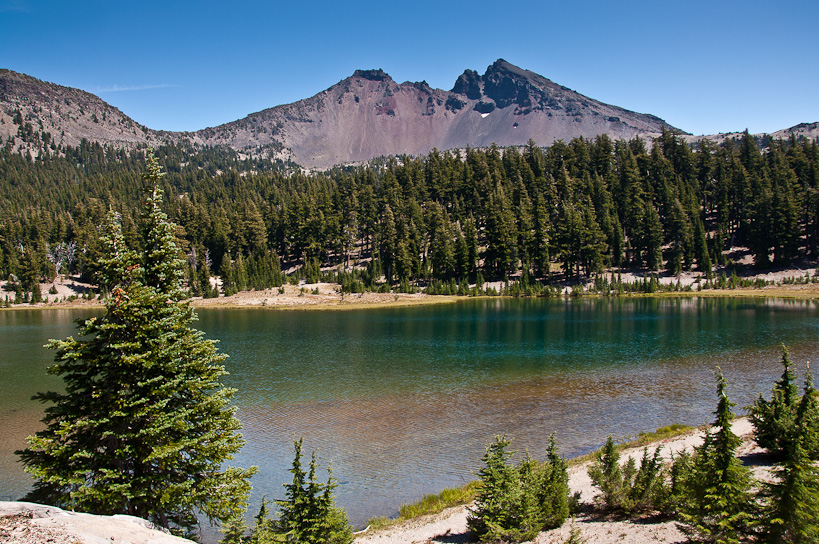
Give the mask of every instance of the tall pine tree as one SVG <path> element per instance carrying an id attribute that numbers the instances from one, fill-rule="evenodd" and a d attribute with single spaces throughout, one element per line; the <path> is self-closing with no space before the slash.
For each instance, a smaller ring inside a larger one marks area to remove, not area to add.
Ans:
<path id="1" fill-rule="evenodd" d="M 250 489 L 249 478 L 255 471 L 223 466 L 244 444 L 230 400 L 234 391 L 221 385 L 225 355 L 218 353 L 214 342 L 189 326 L 196 317 L 185 297 L 181 280 L 184 267 L 174 235 L 175 227 L 161 210 L 160 168 L 151 152 L 145 177 L 147 195 L 142 214 L 141 246 L 137 252 L 127 247 L 118 218 L 110 213 L 103 241 L 102 281 L 112 287 L 103 315 L 86 320 L 79 328 L 80 339 L 52 340 L 49 347 L 58 353 L 49 372 L 63 377 L 66 393 L 44 392 L 35 397 L 47 404 L 43 421 L 45 429 L 28 438 L 29 448 L 19 453 L 26 469 L 37 480 L 28 498 L 69 509 L 102 514 L 127 514 L 144 518 L 180 533 L 190 533 L 198 527 L 198 512 L 212 521 L 223 522 L 243 509 Z"/>

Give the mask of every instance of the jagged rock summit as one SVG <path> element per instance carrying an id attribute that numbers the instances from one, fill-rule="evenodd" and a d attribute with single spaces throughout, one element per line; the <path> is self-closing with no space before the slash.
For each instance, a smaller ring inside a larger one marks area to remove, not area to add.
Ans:
<path id="1" fill-rule="evenodd" d="M 543 147 L 559 139 L 567 140 L 578 136 L 593 137 L 603 133 L 615 138 L 658 135 L 663 128 L 675 130 L 658 117 L 633 112 L 593 100 L 500 59 L 487 68 L 483 76 L 470 69 L 458 77 L 451 91 L 432 88 L 425 81 L 397 83 L 383 70 L 356 70 L 353 75 L 310 98 L 294 103 L 264 110 L 232 123 L 193 133 L 194 140 L 205 145 L 219 144 L 241 149 L 274 147 L 276 151 L 287 149 L 295 162 L 306 166 L 327 167 L 340 163 L 363 161 L 380 155 L 423 154 L 435 148 L 442 150 L 467 147 L 524 145 L 531 139 Z"/>
<path id="2" fill-rule="evenodd" d="M 530 139 L 543 146 L 580 136 L 591 138 L 605 133 L 613 138 L 652 137 L 665 129 L 676 130 L 657 116 L 642 114 L 599 102 L 557 84 L 544 77 L 500 59 L 488 67 L 483 75 L 467 69 L 448 91 L 431 87 L 425 81 L 397 83 L 382 69 L 356 70 L 351 76 L 312 97 L 294 103 L 269 108 L 233 122 L 193 132 L 161 132 L 144 127 L 90 93 L 49 83 L 7 70 L 0 71 L 0 138 L 21 151 L 43 143 L 77 145 L 83 138 L 120 147 L 144 143 L 187 142 L 204 146 L 227 146 L 235 150 L 289 160 L 306 167 L 321 168 L 367 160 L 381 155 L 422 154 L 436 148 L 440 150 L 471 147 L 525 145 Z"/>

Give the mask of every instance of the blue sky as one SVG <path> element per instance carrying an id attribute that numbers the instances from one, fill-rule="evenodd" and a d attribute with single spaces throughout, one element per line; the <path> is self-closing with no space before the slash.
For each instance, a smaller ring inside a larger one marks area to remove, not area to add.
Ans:
<path id="1" fill-rule="evenodd" d="M 312 96 L 350 75 L 357 68 L 382 68 L 398 82 L 426 80 L 431 86 L 450 90 L 459 74 L 469 67 L 481 73 L 499 57 L 595 99 L 662 118 L 672 125 L 697 135 L 732 131 L 771 132 L 803 122 L 819 121 L 819 3 L 815 0 L 721 0 L 674 2 L 643 1 L 437 2 L 344 1 L 282 2 L 144 1 L 140 2 L 0 0 L 0 66 L 56 83 L 91 91 L 144 125 L 154 129 L 194 130 L 235 120 L 262 109 Z"/>

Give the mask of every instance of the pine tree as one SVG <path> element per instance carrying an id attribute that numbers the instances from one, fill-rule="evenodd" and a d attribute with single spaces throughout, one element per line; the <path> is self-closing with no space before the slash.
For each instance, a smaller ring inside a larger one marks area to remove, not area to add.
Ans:
<path id="1" fill-rule="evenodd" d="M 546 461 L 541 468 L 539 476 L 536 480 L 538 484 L 536 494 L 539 512 L 539 523 L 541 530 L 545 530 L 560 527 L 569 516 L 569 497 L 570 491 L 568 481 L 568 466 L 565 459 L 558 455 L 555 434 L 550 435 Z"/>
<path id="2" fill-rule="evenodd" d="M 558 456 L 555 438 L 551 435 L 546 463 L 539 463 L 526 454 L 517 467 L 508 462 L 513 453 L 505 451 L 510 443 L 505 437 L 499 436 L 487 447 L 483 460 L 485 465 L 478 474 L 481 481 L 481 485 L 474 507 L 468 518 L 468 526 L 475 537 L 484 542 L 506 541 L 515 542 L 531 540 L 541 531 L 561 526 L 569 514 L 569 492 L 566 460 Z"/>
<path id="3" fill-rule="evenodd" d="M 706 431 L 703 444 L 696 449 L 690 467 L 690 472 L 685 479 L 686 489 L 679 494 L 683 501 L 679 508 L 683 531 L 708 542 L 727 543 L 738 543 L 742 537 L 748 534 L 752 525 L 753 500 L 750 491 L 751 479 L 750 472 L 735 455 L 742 440 L 731 431 L 732 414 L 731 409 L 732 405 L 725 392 L 726 383 L 721 371 L 717 369 L 717 386 L 718 406 L 714 413 L 716 417 L 711 430 Z"/>
<path id="4" fill-rule="evenodd" d="M 589 468 L 588 473 L 594 485 L 600 489 L 602 493 L 595 500 L 609 509 L 615 509 L 619 508 L 623 494 L 623 476 L 619 461 L 620 456 L 616 449 L 613 439 L 610 435 L 603 449 L 598 453 L 595 461 Z"/>
<path id="5" fill-rule="evenodd" d="M 817 396 L 809 369 L 805 381 L 805 389 L 797 410 L 793 439 L 788 446 L 785 459 L 775 469 L 776 481 L 766 485 L 767 498 L 763 527 L 768 543 L 780 543 L 807 544 L 819 541 L 819 467 L 811 461 L 808 451 L 815 446 L 819 437 L 816 430 L 817 404 Z"/>
<path id="6" fill-rule="evenodd" d="M 782 377 L 773 386 L 770 402 L 760 395 L 749 410 L 749 418 L 754 427 L 754 435 L 756 443 L 778 457 L 782 457 L 787 453 L 793 432 L 797 410 L 799 405 L 798 387 L 796 383 L 796 377 L 793 371 L 788 350 L 783 344 L 781 362 L 783 369 Z"/>
<path id="7" fill-rule="evenodd" d="M 285 484 L 286 493 L 284 499 L 276 502 L 280 508 L 278 521 L 274 525 L 277 533 L 286 537 L 288 541 L 292 540 L 301 544 L 350 544 L 354 538 L 345 513 L 334 505 L 333 491 L 337 485 L 330 474 L 327 482 L 323 484 L 319 483 L 316 478 L 317 465 L 314 451 L 308 470 L 304 470 L 301 465 L 302 439 L 294 443 L 295 454 L 293 464 L 290 472 L 294 475 L 291 484 Z"/>
<path id="8" fill-rule="evenodd" d="M 249 477 L 256 471 L 222 466 L 244 445 L 230 400 L 234 391 L 221 385 L 225 355 L 219 354 L 214 343 L 189 326 L 196 316 L 185 298 L 181 281 L 184 263 L 179 259 L 173 226 L 161 210 L 160 168 L 151 153 L 145 178 L 147 187 L 139 252 L 127 247 L 118 218 L 111 212 L 103 240 L 102 280 L 113 288 L 103 316 L 89 319 L 79 326 L 79 334 L 88 340 L 52 340 L 49 347 L 57 352 L 50 374 L 62 376 L 66 393 L 48 392 L 35 397 L 46 404 L 44 420 L 45 429 L 28 438 L 29 448 L 19 452 L 26 469 L 37 480 L 27 499 L 67 508 L 101 514 L 127 514 L 141 517 L 179 533 L 191 533 L 198 525 L 198 512 L 212 521 L 225 522 L 244 508 L 250 488 Z"/>
<path id="9" fill-rule="evenodd" d="M 662 224 L 657 210 L 653 204 L 647 202 L 643 222 L 643 230 L 642 234 L 645 250 L 645 265 L 650 270 L 658 270 L 662 265 Z"/>
<path id="10" fill-rule="evenodd" d="M 486 449 L 483 459 L 484 466 L 477 474 L 482 484 L 475 501 L 475 506 L 468 518 L 468 525 L 472 533 L 481 541 L 508 540 L 511 532 L 520 525 L 520 506 L 523 498 L 518 471 L 508 461 L 512 454 L 505 449 L 511 444 L 504 436 L 498 436 Z"/>

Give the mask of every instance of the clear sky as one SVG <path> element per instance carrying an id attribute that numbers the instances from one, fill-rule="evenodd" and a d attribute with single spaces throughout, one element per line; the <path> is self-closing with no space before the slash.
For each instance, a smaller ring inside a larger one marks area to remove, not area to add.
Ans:
<path id="1" fill-rule="evenodd" d="M 672 125 L 696 135 L 735 131 L 771 132 L 803 122 L 819 122 L 819 0 L 690 0 L 686 2 L 581 0 L 509 2 L 455 1 L 257 1 L 82 1 L 0 0 L 0 66 L 53 82 L 90 91 L 152 129 L 194 130 L 235 120 L 259 110 L 309 97 L 351 75 L 355 69 L 382 68 L 398 82 L 426 80 L 433 87 L 449 89 L 467 67 L 481 73 L 499 57 L 594 99 L 663 118 Z"/>

